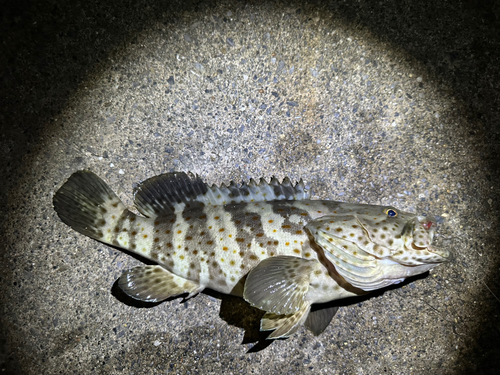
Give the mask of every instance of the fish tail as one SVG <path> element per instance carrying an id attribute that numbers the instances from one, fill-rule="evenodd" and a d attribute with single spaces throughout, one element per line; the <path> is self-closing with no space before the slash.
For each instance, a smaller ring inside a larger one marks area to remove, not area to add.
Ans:
<path id="1" fill-rule="evenodd" d="M 107 184 L 96 175 L 89 171 L 78 171 L 71 175 L 68 179 L 55 194 L 53 198 L 53 206 L 59 217 L 63 222 L 75 230 L 85 235 L 100 241 L 113 244 L 113 233 L 115 229 L 124 216 L 135 215 L 129 211 Z"/>

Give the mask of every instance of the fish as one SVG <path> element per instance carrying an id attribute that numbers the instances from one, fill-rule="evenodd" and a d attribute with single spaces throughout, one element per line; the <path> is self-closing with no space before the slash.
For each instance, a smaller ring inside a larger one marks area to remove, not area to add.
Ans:
<path id="1" fill-rule="evenodd" d="M 252 306 L 265 312 L 260 322 L 260 331 L 271 331 L 267 339 L 287 338 L 303 325 L 316 336 L 325 331 L 339 307 L 315 308 L 331 301 L 361 295 L 402 282 L 406 278 L 426 272 L 449 259 L 450 251 L 432 246 L 437 226 L 434 218 L 401 211 L 391 206 L 346 203 L 329 200 L 312 200 L 302 180 L 294 184 L 286 177 L 281 183 L 273 176 L 269 183 L 264 179 L 218 186 L 205 184 L 199 176 L 182 172 L 172 172 L 150 178 L 138 184 L 134 191 L 134 203 L 139 215 L 129 210 L 105 182 L 91 171 L 81 170 L 72 174 L 53 196 L 53 207 L 61 220 L 77 232 L 106 244 L 129 251 L 155 263 L 135 267 L 123 272 L 118 281 L 119 286 L 129 297 L 146 302 L 158 302 L 181 295 L 191 298 L 208 288 L 221 293 L 242 297 Z"/>

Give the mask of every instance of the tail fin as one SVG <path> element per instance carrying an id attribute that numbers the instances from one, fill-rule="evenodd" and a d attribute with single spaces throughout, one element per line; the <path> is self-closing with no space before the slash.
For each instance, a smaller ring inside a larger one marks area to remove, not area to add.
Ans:
<path id="1" fill-rule="evenodd" d="M 116 227 L 119 219 L 127 209 L 113 191 L 109 188 L 107 184 L 96 175 L 89 171 L 78 171 L 71 175 L 70 177 L 55 194 L 53 198 L 53 206 L 59 217 L 63 222 L 75 230 L 85 235 L 100 241 L 108 243 L 112 243 L 112 236 L 107 229 Z"/>

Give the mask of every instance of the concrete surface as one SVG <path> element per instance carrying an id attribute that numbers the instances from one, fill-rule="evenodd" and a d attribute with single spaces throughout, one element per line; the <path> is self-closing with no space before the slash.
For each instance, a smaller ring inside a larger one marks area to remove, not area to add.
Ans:
<path id="1" fill-rule="evenodd" d="M 0 345 L 2 373 L 23 374 L 302 374 L 451 374 L 494 373 L 500 364 L 498 207 L 499 107 L 499 8 L 495 2 L 481 1 L 360 1 L 356 2 L 188 1 L 90 1 L 83 2 L 27 1 L 4 5 L 2 15 L 0 142 L 2 249 L 0 267 L 1 305 Z M 212 184 L 265 176 L 304 178 L 317 198 L 392 205 L 407 210 L 440 216 L 438 244 L 452 250 L 455 260 L 403 285 L 357 301 L 346 301 L 326 331 L 318 338 L 303 329 L 286 341 L 266 342 L 257 330 L 260 313 L 236 299 L 208 292 L 188 301 L 175 300 L 155 305 L 138 305 L 121 296 L 114 283 L 122 271 L 141 261 L 76 233 L 59 221 L 51 205 L 53 192 L 73 172 L 87 167 L 101 176 L 130 204 L 133 183 L 162 172 L 176 170 L 196 172 Z"/>

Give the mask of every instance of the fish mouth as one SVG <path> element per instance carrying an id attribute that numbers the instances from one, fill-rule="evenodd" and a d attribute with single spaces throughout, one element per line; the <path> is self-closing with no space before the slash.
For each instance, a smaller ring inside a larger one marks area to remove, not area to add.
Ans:
<path id="1" fill-rule="evenodd" d="M 430 245 L 423 247 L 417 245 L 412 241 L 411 243 L 405 245 L 405 249 L 402 253 L 397 253 L 393 255 L 389 258 L 401 264 L 408 266 L 415 266 L 428 264 L 430 265 L 434 264 L 436 265 L 441 263 L 446 262 L 451 260 L 451 254 L 448 250 L 444 249 L 438 249 Z"/>
<path id="2" fill-rule="evenodd" d="M 400 263 L 409 266 L 427 265 L 439 264 L 450 260 L 450 252 L 445 249 L 436 249 L 432 244 L 437 226 L 435 219 L 430 216 L 419 216 L 407 222 L 402 231 L 401 235 L 404 240 L 404 250 L 403 254 L 394 254 L 391 258 Z"/>
<path id="3" fill-rule="evenodd" d="M 437 249 L 432 246 L 430 246 L 425 249 L 435 256 L 439 257 L 438 261 L 427 262 L 430 263 L 438 263 L 447 262 L 453 259 L 452 254 L 451 252 L 445 249 Z"/>
<path id="4" fill-rule="evenodd" d="M 417 246 L 413 241 L 411 244 L 412 249 L 415 250 L 420 251 L 428 249 L 428 247 L 421 247 Z"/>

